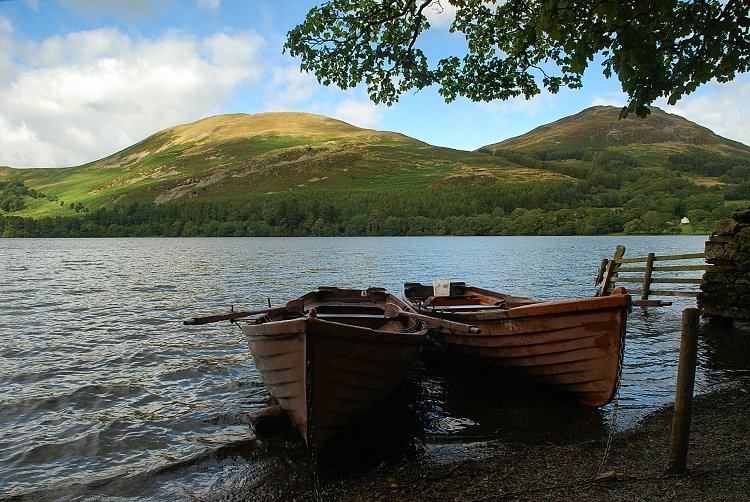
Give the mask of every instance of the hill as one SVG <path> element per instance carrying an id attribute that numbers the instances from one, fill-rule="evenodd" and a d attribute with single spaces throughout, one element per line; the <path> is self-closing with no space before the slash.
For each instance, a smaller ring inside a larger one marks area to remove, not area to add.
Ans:
<path id="1" fill-rule="evenodd" d="M 0 169 L 0 235 L 331 235 L 546 234 L 655 233 L 687 231 L 676 222 L 688 214 L 695 223 L 689 230 L 702 232 L 737 205 L 750 201 L 750 147 L 717 136 L 706 128 L 655 109 L 648 119 L 617 120 L 617 108 L 595 107 L 511 139 L 470 152 L 432 146 L 401 134 L 364 129 L 327 117 L 303 113 L 278 113 L 221 115 L 166 129 L 110 156 L 85 165 L 58 169 Z"/>
<path id="2" fill-rule="evenodd" d="M 493 159 L 475 152 L 466 152 L 431 146 L 401 134 L 364 129 L 327 117 L 303 113 L 265 113 L 254 115 L 240 114 L 216 116 L 161 131 L 128 148 L 100 160 L 81 166 L 58 169 L 25 169 L 0 171 L 0 178 L 19 180 L 47 197 L 27 201 L 25 208 L 14 214 L 34 217 L 70 214 L 72 204 L 92 209 L 117 203 L 140 202 L 165 203 L 169 201 L 235 199 L 257 194 L 324 189 L 365 189 L 388 190 L 394 188 L 422 187 L 458 182 L 465 184 L 484 179 L 523 180 L 538 178 L 563 178 L 560 174 L 540 173 L 500 159 Z"/>
<path id="3" fill-rule="evenodd" d="M 570 150 L 622 152 L 654 165 L 663 164 L 673 153 L 683 153 L 696 149 L 721 155 L 750 158 L 750 147 L 717 135 L 708 129 L 677 115 L 667 113 L 656 107 L 651 107 L 652 113 L 644 120 L 631 115 L 622 120 L 618 120 L 620 109 L 612 106 L 594 106 L 576 114 L 539 127 L 523 135 L 482 147 L 482 151 L 495 152 L 501 150 L 514 150 L 530 152 L 548 152 Z"/>

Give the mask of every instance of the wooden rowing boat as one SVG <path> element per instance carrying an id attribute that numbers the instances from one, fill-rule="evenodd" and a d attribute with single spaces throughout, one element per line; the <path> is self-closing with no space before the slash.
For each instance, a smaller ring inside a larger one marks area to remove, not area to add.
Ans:
<path id="1" fill-rule="evenodd" d="M 271 310 L 262 316 L 240 325 L 249 342 L 249 349 L 264 382 L 298 429 L 311 453 L 315 454 L 341 429 L 372 409 L 376 403 L 386 398 L 404 377 L 426 339 L 427 327 L 421 321 L 402 315 L 405 305 L 400 299 L 380 288 L 371 288 L 364 291 L 334 288 L 320 288 L 288 303 L 285 307 Z"/>
<path id="2" fill-rule="evenodd" d="M 527 376 L 537 382 L 555 387 L 570 394 L 581 403 L 595 407 L 607 404 L 614 397 L 620 377 L 627 315 L 631 305 L 631 298 L 623 288 L 617 288 L 608 296 L 562 301 L 538 302 L 465 285 L 462 281 L 431 286 L 411 282 L 404 285 L 404 301 L 413 309 L 420 314 L 472 325 L 478 329 L 479 333 L 452 330 L 442 327 L 431 329 L 431 337 L 448 352 L 495 365 L 507 373 Z"/>

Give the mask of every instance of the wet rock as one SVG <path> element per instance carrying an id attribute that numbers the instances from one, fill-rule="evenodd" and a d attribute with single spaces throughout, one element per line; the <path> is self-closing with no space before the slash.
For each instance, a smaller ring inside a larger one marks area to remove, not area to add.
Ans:
<path id="1" fill-rule="evenodd" d="M 274 433 L 292 427 L 291 422 L 287 414 L 280 405 L 275 405 L 253 412 L 248 418 L 256 433 L 261 435 Z"/>

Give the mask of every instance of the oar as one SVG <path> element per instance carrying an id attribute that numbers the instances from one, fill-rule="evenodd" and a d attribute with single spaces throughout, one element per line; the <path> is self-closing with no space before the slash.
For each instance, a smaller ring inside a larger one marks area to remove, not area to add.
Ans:
<path id="1" fill-rule="evenodd" d="M 441 329 L 446 329 L 452 331 L 476 334 L 480 334 L 481 330 L 473 326 L 457 322 L 420 314 L 413 312 L 401 309 L 394 305 L 388 304 L 386 308 L 386 315 L 389 317 L 398 317 L 403 316 L 422 321 L 430 327 Z"/>
<path id="2" fill-rule="evenodd" d="M 480 334 L 481 330 L 474 326 L 461 323 L 415 313 L 407 311 L 402 311 L 402 315 L 425 322 L 428 326 L 458 332 L 462 332 L 476 334 Z"/>
<path id="3" fill-rule="evenodd" d="M 219 314 L 201 317 L 196 317 L 188 319 L 183 322 L 184 325 L 201 325 L 228 320 L 232 320 L 240 318 L 268 313 L 272 311 L 284 308 L 285 307 L 276 307 L 270 308 L 247 311 L 234 311 L 223 314 Z"/>

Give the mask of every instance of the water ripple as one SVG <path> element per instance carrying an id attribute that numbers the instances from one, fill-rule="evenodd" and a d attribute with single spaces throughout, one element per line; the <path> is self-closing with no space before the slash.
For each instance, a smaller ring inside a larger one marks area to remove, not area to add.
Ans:
<path id="1" fill-rule="evenodd" d="M 0 354 L 0 498 L 21 495 L 29 500 L 133 497 L 146 500 L 185 498 L 187 493 L 202 498 L 237 478 L 246 483 L 264 483 L 270 470 L 305 462 L 304 450 L 296 440 L 280 443 L 272 454 L 273 443 L 256 441 L 246 415 L 270 403 L 239 329 L 227 323 L 189 329 L 181 325 L 182 319 L 235 307 L 250 309 L 279 304 L 321 285 L 362 288 L 379 285 L 397 293 L 405 282 L 449 278 L 517 295 L 548 299 L 593 295 L 592 281 L 601 257 L 610 256 L 616 245 L 625 242 L 630 256 L 702 251 L 704 238 L 615 238 L 604 238 L 140 239 L 0 239 L 0 277 L 0 335 L 4 341 Z M 672 400 L 679 344 L 680 302 L 670 309 L 636 309 L 630 317 L 619 404 L 619 427 L 629 427 L 646 413 Z M 465 394 L 478 396 L 470 406 L 456 397 L 458 384 L 437 379 L 424 381 L 425 451 L 466 453 L 505 433 L 505 441 L 528 441 L 535 433 L 521 429 L 508 434 L 508 417 L 498 414 L 498 397 L 470 384 Z M 747 341 L 732 340 L 734 349 L 725 350 L 715 334 L 702 338 L 697 387 L 704 390 L 749 373 Z M 572 410 L 571 426 L 583 423 L 597 435 L 614 411 L 612 405 L 592 413 Z M 551 410 L 520 400 L 512 410 L 535 420 Z"/>

